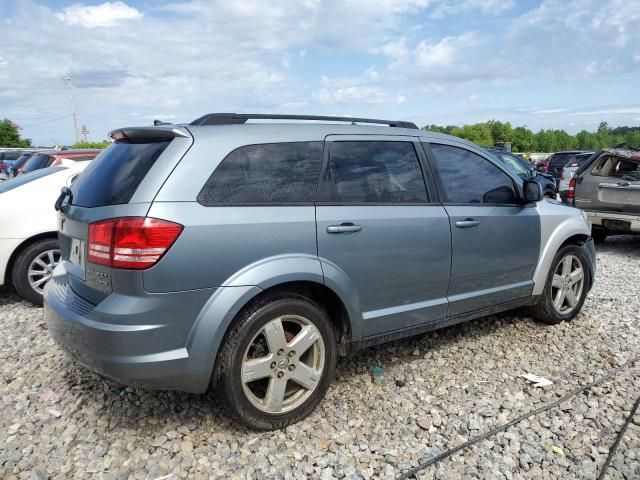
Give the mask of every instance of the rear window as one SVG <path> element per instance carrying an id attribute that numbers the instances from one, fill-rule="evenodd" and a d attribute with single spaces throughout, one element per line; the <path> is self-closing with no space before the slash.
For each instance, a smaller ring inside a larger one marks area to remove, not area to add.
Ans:
<path id="1" fill-rule="evenodd" d="M 568 154 L 555 154 L 550 157 L 549 162 L 549 166 L 554 168 L 563 167 L 569 162 L 575 158 L 577 154 L 566 153 Z"/>
<path id="2" fill-rule="evenodd" d="M 65 167 L 52 167 L 50 168 L 37 170 L 29 173 L 12 178 L 6 181 L 0 183 L 0 194 L 9 191 L 38 179 L 42 178 L 62 170 L 65 170 Z"/>
<path id="3" fill-rule="evenodd" d="M 44 168 L 48 166 L 52 163 L 53 159 L 51 156 L 44 154 L 34 154 L 24 165 L 23 169 L 23 173 L 27 173 L 33 171 Z"/>
<path id="4" fill-rule="evenodd" d="M 629 181 L 640 181 L 640 160 L 638 160 L 613 156 L 603 156 L 592 170 L 592 175 L 614 177 Z"/>
<path id="5" fill-rule="evenodd" d="M 170 142 L 139 143 L 115 143 L 99 154 L 72 186 L 73 204 L 84 207 L 93 207 L 122 204 L 128 203 L 143 179 Z"/>
<path id="6" fill-rule="evenodd" d="M 232 151 L 219 165 L 208 180 L 198 196 L 198 202 L 206 206 L 249 204 L 302 204 L 314 201 L 322 160 L 323 142 L 292 142 L 288 143 L 261 144 L 244 146 Z"/>

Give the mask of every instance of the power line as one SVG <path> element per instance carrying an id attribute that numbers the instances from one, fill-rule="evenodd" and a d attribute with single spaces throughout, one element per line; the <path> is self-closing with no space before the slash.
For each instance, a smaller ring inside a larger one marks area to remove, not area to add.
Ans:
<path id="1" fill-rule="evenodd" d="M 50 119 L 44 121 L 38 122 L 31 124 L 26 125 L 22 125 L 22 128 L 27 128 L 44 124 L 68 118 L 73 116 L 73 114 L 69 114 L 67 115 Z"/>

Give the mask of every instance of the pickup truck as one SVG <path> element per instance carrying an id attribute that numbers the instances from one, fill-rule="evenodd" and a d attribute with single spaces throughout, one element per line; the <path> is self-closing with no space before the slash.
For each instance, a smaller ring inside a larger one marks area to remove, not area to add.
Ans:
<path id="1" fill-rule="evenodd" d="M 609 235 L 632 234 L 640 234 L 640 152 L 629 148 L 615 148 L 601 150 L 595 154 L 577 170 L 570 182 L 567 197 L 575 207 L 585 211 L 592 226 L 592 235 L 595 241 L 602 241 Z"/>

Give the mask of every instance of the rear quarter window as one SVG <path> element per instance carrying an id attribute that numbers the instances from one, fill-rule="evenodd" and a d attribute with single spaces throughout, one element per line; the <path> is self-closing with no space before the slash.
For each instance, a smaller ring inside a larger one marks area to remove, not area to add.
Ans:
<path id="1" fill-rule="evenodd" d="M 72 186 L 73 204 L 84 207 L 93 207 L 122 204 L 128 203 L 138 187 L 155 162 L 166 148 L 170 142 L 138 143 L 114 143 L 96 157 Z"/>
<path id="2" fill-rule="evenodd" d="M 228 154 L 208 179 L 197 198 L 198 202 L 205 206 L 228 205 L 291 204 L 306 204 L 314 201 L 322 162 L 323 142 L 292 142 L 288 143 L 257 144 L 240 147 Z"/>

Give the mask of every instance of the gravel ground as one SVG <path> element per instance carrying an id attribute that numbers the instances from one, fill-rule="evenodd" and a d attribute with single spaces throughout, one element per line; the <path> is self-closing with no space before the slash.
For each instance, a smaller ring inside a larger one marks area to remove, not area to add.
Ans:
<path id="1" fill-rule="evenodd" d="M 430 458 L 609 374 L 605 381 L 540 414 L 535 415 L 415 473 L 422 479 L 483 478 L 596 478 L 619 431 L 640 392 L 640 345 L 639 325 L 640 237 L 617 237 L 599 248 L 597 283 L 582 312 L 571 324 L 547 327 L 518 314 L 504 314 L 369 349 L 339 362 L 337 377 L 320 407 L 306 420 L 282 431 L 257 434 L 231 423 L 217 406 L 215 396 L 138 390 L 111 384 L 70 361 L 47 335 L 41 309 L 31 306 L 9 291 L 0 291 L 0 477 L 34 479 L 57 478 L 255 478 L 396 478 Z M 608 471 L 608 478 L 640 479 L 640 412 L 624 437 Z M 553 380 L 551 387 L 535 388 L 518 375 L 531 372 Z M 375 363 L 384 369 L 384 384 L 373 384 L 369 371 Z"/>

